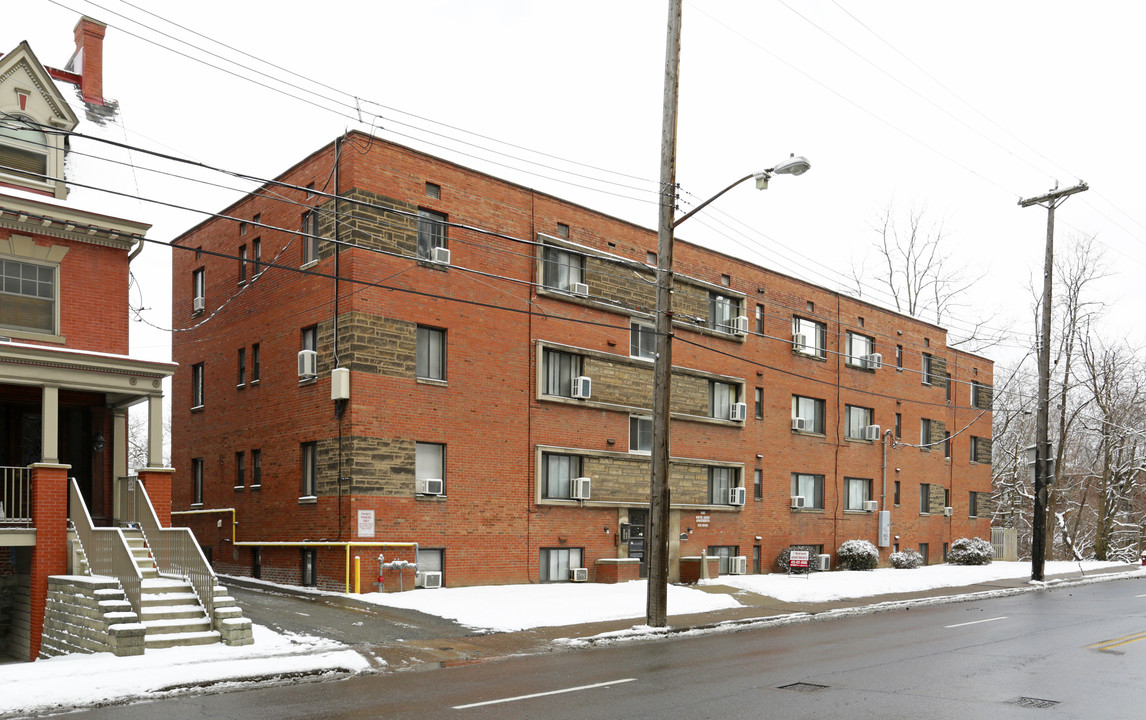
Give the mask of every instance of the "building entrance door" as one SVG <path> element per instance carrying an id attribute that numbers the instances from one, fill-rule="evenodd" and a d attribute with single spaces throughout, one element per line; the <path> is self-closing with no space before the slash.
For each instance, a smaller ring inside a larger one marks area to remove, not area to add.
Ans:
<path id="1" fill-rule="evenodd" d="M 649 512 L 644 508 L 629 510 L 629 529 L 628 558 L 636 558 L 640 560 L 639 573 L 639 578 L 647 578 L 646 540 Z"/>

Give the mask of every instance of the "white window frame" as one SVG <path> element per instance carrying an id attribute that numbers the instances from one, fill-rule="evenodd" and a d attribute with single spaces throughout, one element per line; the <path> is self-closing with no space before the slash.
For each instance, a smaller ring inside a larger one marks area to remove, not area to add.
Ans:
<path id="1" fill-rule="evenodd" d="M 739 385 L 715 380 L 709 380 L 709 417 L 716 419 L 731 420 L 732 405 L 739 402 Z"/>
<path id="2" fill-rule="evenodd" d="M 542 254 L 542 284 L 545 288 L 566 292 L 571 292 L 573 283 L 584 283 L 584 256 L 579 253 L 554 245 L 544 245 L 541 250 Z"/>
<path id="3" fill-rule="evenodd" d="M 629 415 L 629 453 L 650 454 L 651 452 L 653 429 L 653 421 L 651 416 L 641 415 Z M 641 447 L 645 444 L 647 438 L 647 447 Z"/>
<path id="4" fill-rule="evenodd" d="M 307 266 L 317 262 L 319 258 L 319 253 L 317 232 L 318 228 L 318 210 L 313 208 L 303 213 L 301 226 L 302 240 L 302 265 Z"/>
<path id="5" fill-rule="evenodd" d="M 925 385 L 934 385 L 933 357 L 930 353 L 921 353 L 921 382 Z"/>
<path id="6" fill-rule="evenodd" d="M 193 271 L 192 275 L 193 289 L 193 299 L 203 299 L 205 304 L 205 268 L 201 267 Z M 195 310 L 193 305 L 193 314 L 199 314 L 202 310 Z"/>
<path id="7" fill-rule="evenodd" d="M 421 442 L 415 442 L 415 480 L 438 479 L 442 480 L 442 494 L 446 494 L 446 445 L 441 443 Z"/>
<path id="8" fill-rule="evenodd" d="M 22 257 L 0 256 L 0 327 L 9 328 L 17 332 L 56 337 L 59 333 L 60 289 L 59 265 L 52 263 L 36 262 Z M 3 315 L 5 306 L 14 307 L 17 303 L 4 298 L 23 298 L 34 303 L 50 303 L 50 327 L 42 327 L 17 324 L 14 316 L 10 322 Z M 42 293 L 44 284 L 49 284 L 50 297 L 45 297 Z M 50 279 L 43 278 L 45 270 L 51 275 Z M 37 277 L 24 277 L 31 272 Z"/>
<path id="9" fill-rule="evenodd" d="M 649 323 L 632 320 L 630 327 L 630 357 L 653 360 L 656 354 L 656 336 L 655 327 Z"/>
<path id="10" fill-rule="evenodd" d="M 568 548 L 551 547 L 539 549 L 539 581 L 544 583 L 561 582 L 570 582 L 569 572 L 570 568 L 579 568 L 584 567 L 584 548 Z"/>
<path id="11" fill-rule="evenodd" d="M 203 408 L 205 399 L 205 362 L 196 363 L 191 366 L 191 379 L 192 393 L 191 410 Z"/>
<path id="12" fill-rule="evenodd" d="M 852 331 L 847 331 L 846 336 L 846 362 L 850 366 L 866 368 L 863 357 L 875 353 L 875 341 L 873 337 L 868 336 Z"/>
<path id="13" fill-rule="evenodd" d="M 845 431 L 847 439 L 860 440 L 865 440 L 864 432 L 867 427 L 874 424 L 874 409 L 860 406 L 845 405 Z"/>
<path id="14" fill-rule="evenodd" d="M 808 355 L 826 359 L 826 324 L 821 322 L 798 316 L 793 316 L 793 339 L 798 335 L 803 335 L 806 341 L 803 347 L 810 348 L 814 351 Z"/>
<path id="15" fill-rule="evenodd" d="M 313 441 L 300 443 L 300 496 L 304 498 L 317 497 L 317 443 Z"/>
<path id="16" fill-rule="evenodd" d="M 862 511 L 864 508 L 864 503 L 872 499 L 873 479 L 867 478 L 845 477 L 845 499 L 844 510 Z"/>
<path id="17" fill-rule="evenodd" d="M 24 153 L 43 160 L 42 173 L 32 171 L 24 172 L 18 171 L 0 170 L 0 177 L 11 184 L 38 190 L 49 190 L 58 197 L 57 187 L 62 179 L 60 156 L 62 152 L 58 136 L 50 136 L 38 128 L 40 124 L 33 118 L 21 115 L 11 115 L 0 120 L 0 146 L 10 148 L 18 153 Z"/>
<path id="18" fill-rule="evenodd" d="M 736 319 L 739 314 L 740 300 L 736 297 L 727 296 L 717 293 L 711 293 L 709 304 L 709 325 L 711 329 L 721 333 L 732 334 L 736 333 Z"/>
<path id="19" fill-rule="evenodd" d="M 204 458 L 192 458 L 192 475 L 193 481 L 192 494 L 192 506 L 203 506 L 204 470 Z"/>
<path id="20" fill-rule="evenodd" d="M 805 396 L 792 395 L 792 418 L 803 418 L 807 424 L 810 420 L 811 428 L 803 431 L 818 434 L 824 434 L 825 424 L 826 401 Z"/>
<path id="21" fill-rule="evenodd" d="M 825 476 L 821 474 L 807 473 L 791 473 L 791 493 L 794 497 L 798 495 L 805 498 L 805 508 L 814 509 L 824 509 L 824 486 Z"/>
<path id="22" fill-rule="evenodd" d="M 709 466 L 708 477 L 708 504 L 723 505 L 728 504 L 729 490 L 739 486 L 739 481 L 737 469 L 732 467 Z"/>
<path id="23" fill-rule="evenodd" d="M 544 347 L 542 355 L 543 364 L 542 381 L 542 394 L 557 397 L 572 398 L 573 392 L 573 379 L 581 375 L 582 360 L 581 356 L 573 353 Z"/>
<path id="24" fill-rule="evenodd" d="M 418 258 L 428 260 L 432 258 L 434 248 L 440 247 L 444 248 L 448 247 L 448 218 L 446 214 L 431 210 L 419 208 L 418 213 L 417 240 L 416 254 Z"/>
<path id="25" fill-rule="evenodd" d="M 580 456 L 567 454 L 542 452 L 542 498 L 547 499 L 571 499 L 571 479 L 581 476 L 582 460 Z"/>
<path id="26" fill-rule="evenodd" d="M 416 376 L 420 379 L 447 381 L 447 339 L 445 330 L 428 326 L 418 325 L 416 341 Z"/>

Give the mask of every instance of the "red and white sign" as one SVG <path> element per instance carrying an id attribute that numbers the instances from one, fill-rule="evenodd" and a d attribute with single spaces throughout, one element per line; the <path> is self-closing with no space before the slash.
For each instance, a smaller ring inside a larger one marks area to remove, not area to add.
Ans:
<path id="1" fill-rule="evenodd" d="M 805 550 L 794 550 L 790 552 L 789 565 L 790 568 L 808 568 L 809 564 L 809 551 Z"/>

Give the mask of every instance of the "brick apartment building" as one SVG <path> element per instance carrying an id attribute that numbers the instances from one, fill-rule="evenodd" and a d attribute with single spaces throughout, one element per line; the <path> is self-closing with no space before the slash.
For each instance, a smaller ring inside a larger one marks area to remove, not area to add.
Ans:
<path id="1" fill-rule="evenodd" d="M 458 585 L 569 580 L 571 568 L 585 568 L 589 581 L 635 576 L 648 512 L 655 232 L 398 145 L 352 133 L 305 158 L 277 179 L 175 239 L 173 308 L 175 376 L 173 394 L 173 508 L 209 549 L 217 569 L 279 581 L 344 589 L 354 554 L 372 583 L 379 559 L 416 561 L 425 582 Z M 847 538 L 878 540 L 879 511 L 889 511 L 882 561 L 897 548 L 917 548 L 934 564 L 951 541 L 964 536 L 990 537 L 989 518 L 978 516 L 979 499 L 990 491 L 992 361 L 947 347 L 946 330 L 684 241 L 677 241 L 671 441 L 671 580 L 679 577 L 683 558 L 709 553 L 727 570 L 769 572 L 779 551 L 798 544 L 829 555 Z M 392 566 L 382 569 L 387 589 L 412 586 L 413 573 Z"/>

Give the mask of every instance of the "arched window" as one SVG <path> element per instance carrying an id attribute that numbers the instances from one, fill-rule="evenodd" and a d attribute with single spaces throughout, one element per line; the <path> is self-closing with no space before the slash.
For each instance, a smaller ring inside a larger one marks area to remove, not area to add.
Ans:
<path id="1" fill-rule="evenodd" d="M 28 179 L 41 183 L 51 182 L 48 170 L 48 160 L 51 149 L 46 135 L 31 122 L 20 116 L 0 116 L 0 175 L 14 176 Z"/>

